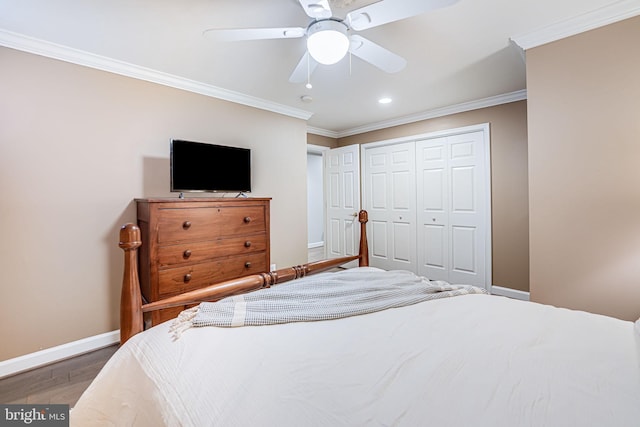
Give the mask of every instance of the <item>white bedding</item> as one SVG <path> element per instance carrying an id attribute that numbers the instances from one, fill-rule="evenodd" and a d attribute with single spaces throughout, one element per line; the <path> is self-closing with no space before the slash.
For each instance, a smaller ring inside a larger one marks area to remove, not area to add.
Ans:
<path id="1" fill-rule="evenodd" d="M 591 314 L 482 294 L 440 299 L 364 315 L 334 320 L 236 328 L 206 327 L 187 330 L 179 340 L 172 340 L 168 322 L 133 337 L 113 356 L 71 412 L 71 426 L 115 425 L 120 426 L 347 426 L 640 426 L 640 335 L 634 332 L 634 323 Z"/>

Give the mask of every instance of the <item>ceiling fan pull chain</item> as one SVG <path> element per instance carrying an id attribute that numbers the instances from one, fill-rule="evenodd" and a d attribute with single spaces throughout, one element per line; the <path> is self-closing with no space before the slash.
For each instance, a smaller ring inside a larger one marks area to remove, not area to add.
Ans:
<path id="1" fill-rule="evenodd" d="M 312 85 L 310 81 L 310 55 L 307 51 L 307 56 L 306 54 L 307 60 L 307 83 L 305 87 L 308 89 L 312 89 Z"/>

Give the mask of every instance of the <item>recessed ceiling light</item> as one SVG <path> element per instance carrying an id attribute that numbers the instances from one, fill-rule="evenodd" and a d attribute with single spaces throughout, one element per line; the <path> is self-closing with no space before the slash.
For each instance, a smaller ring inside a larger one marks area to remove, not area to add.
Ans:
<path id="1" fill-rule="evenodd" d="M 377 101 L 381 104 L 388 104 L 392 102 L 392 99 L 388 97 L 384 97 L 382 98 L 381 98 Z"/>

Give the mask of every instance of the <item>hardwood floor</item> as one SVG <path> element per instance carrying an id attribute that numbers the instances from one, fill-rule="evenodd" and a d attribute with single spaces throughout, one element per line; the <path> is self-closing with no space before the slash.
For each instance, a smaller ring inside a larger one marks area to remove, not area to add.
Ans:
<path id="1" fill-rule="evenodd" d="M 67 404 L 73 407 L 79 398 L 106 362 L 118 348 L 117 344 L 99 350 L 8 377 L 0 380 L 0 403 L 7 404 Z"/>
<path id="2" fill-rule="evenodd" d="M 0 403 L 5 404 L 67 404 L 73 407 L 81 395 L 107 361 L 117 349 L 117 344 L 99 350 L 8 377 L 0 380 Z M 324 259 L 324 247 L 308 249 L 308 262 Z"/>

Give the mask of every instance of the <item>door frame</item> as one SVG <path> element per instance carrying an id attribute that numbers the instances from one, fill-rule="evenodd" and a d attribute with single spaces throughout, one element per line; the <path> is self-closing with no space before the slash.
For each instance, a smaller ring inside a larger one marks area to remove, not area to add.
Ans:
<path id="1" fill-rule="evenodd" d="M 484 202 L 486 207 L 485 225 L 485 289 L 491 294 L 492 282 L 492 232 L 491 197 L 492 193 L 491 184 L 491 174 L 490 123 L 479 124 L 413 135 L 361 144 L 361 159 L 366 159 L 366 150 L 371 148 L 425 139 L 451 136 L 481 131 L 483 134 L 485 148 L 483 157 L 485 169 L 485 173 L 482 179 L 486 189 L 487 189 Z M 364 163 L 361 168 L 361 188 L 365 188 L 367 166 Z M 361 191 L 362 207 L 367 207 L 366 192 Z M 369 235 L 371 235 L 368 228 Z"/>

